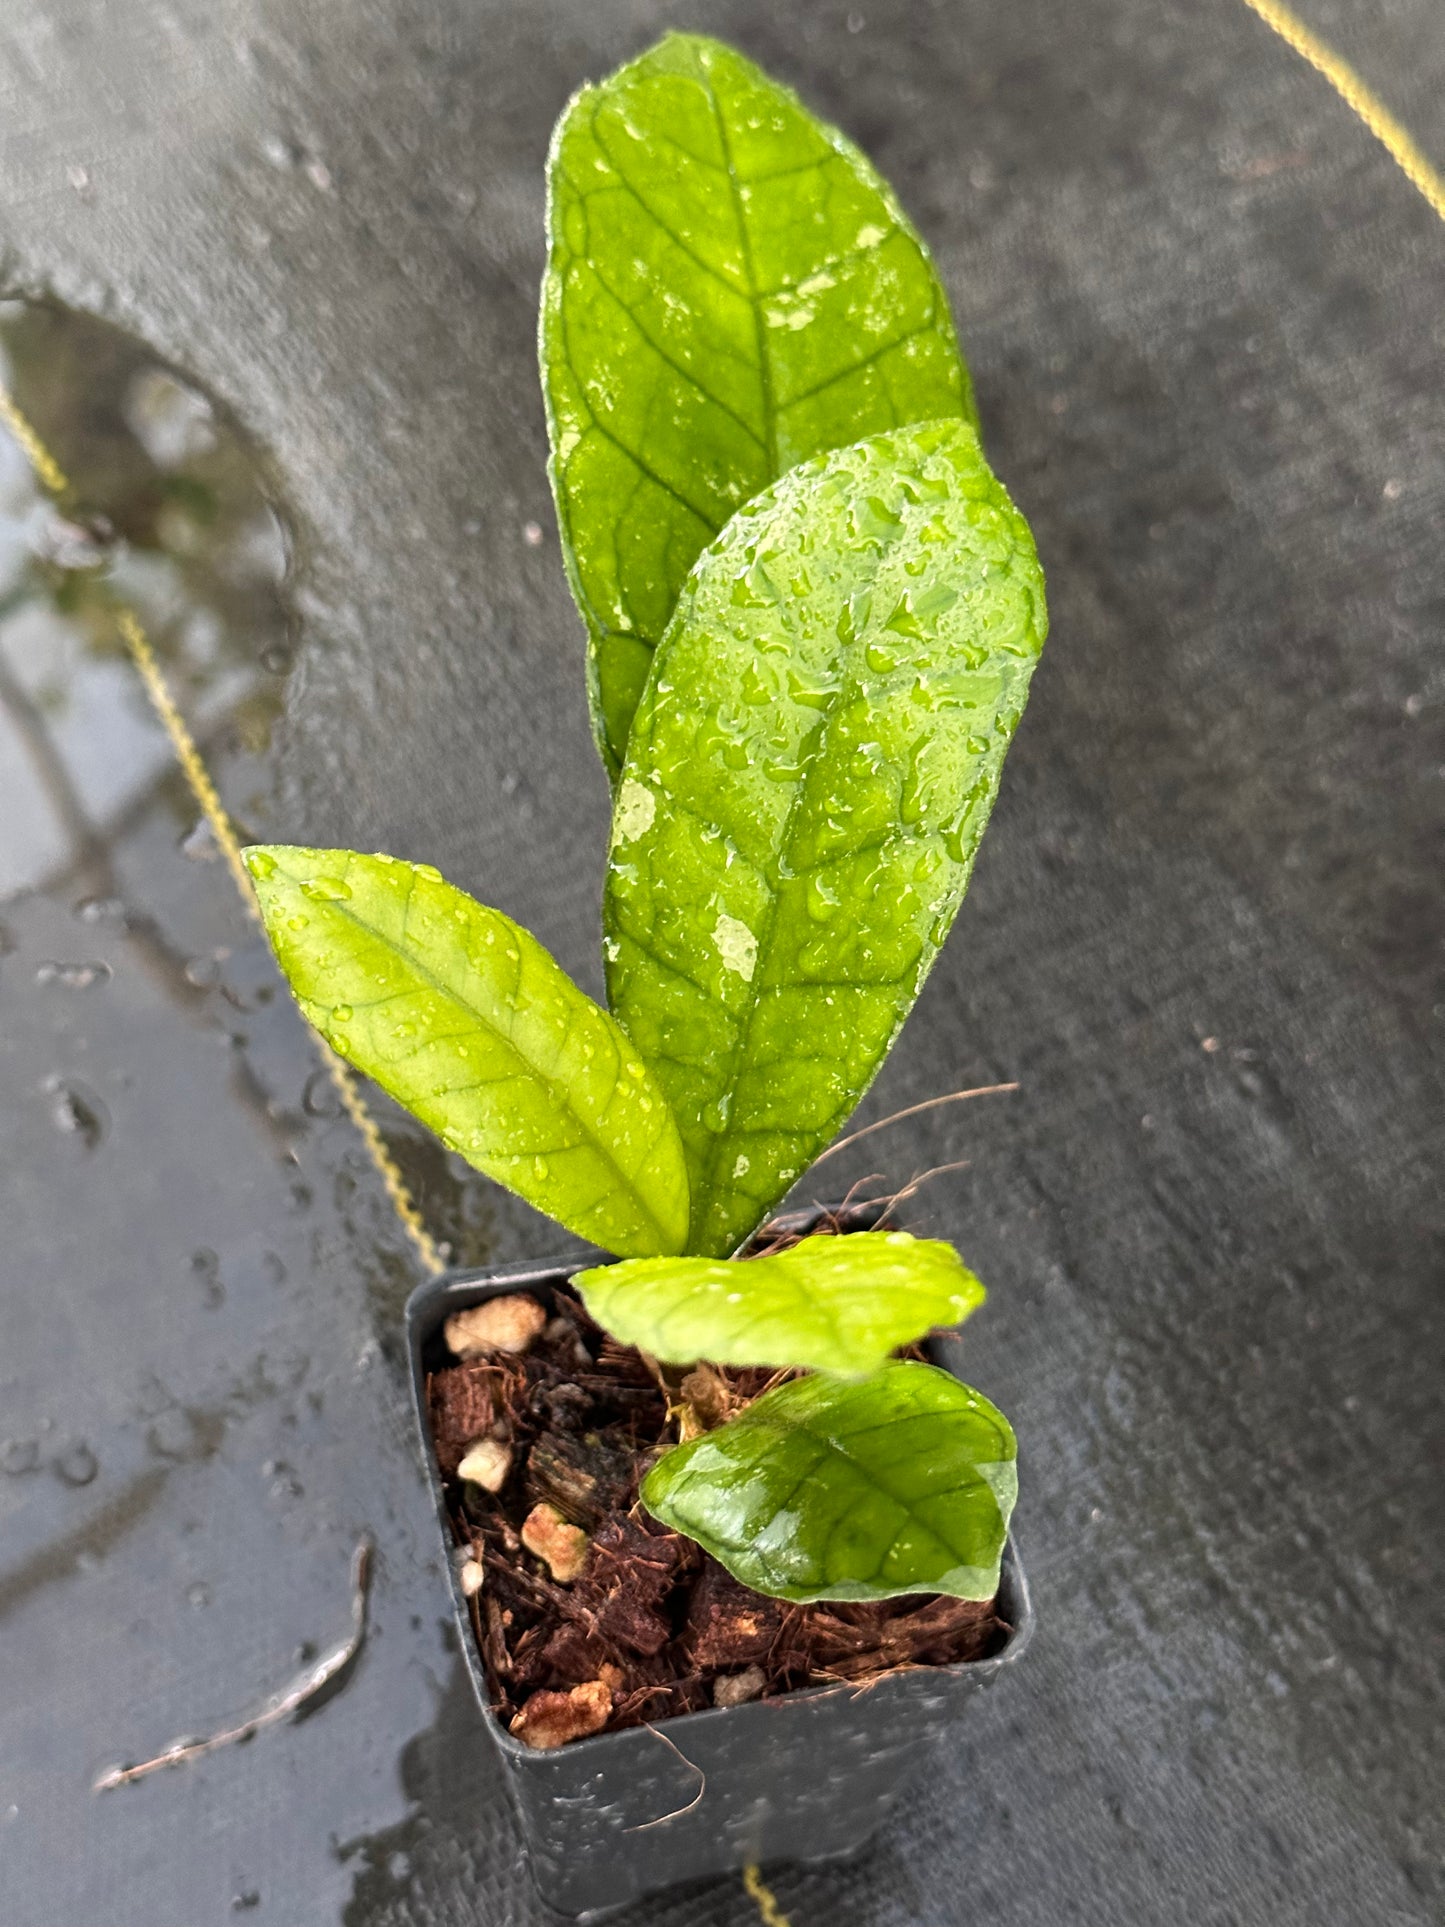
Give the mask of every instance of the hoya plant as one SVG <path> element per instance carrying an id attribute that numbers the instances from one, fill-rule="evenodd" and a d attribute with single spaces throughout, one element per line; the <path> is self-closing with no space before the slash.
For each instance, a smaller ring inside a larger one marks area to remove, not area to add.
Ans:
<path id="1" fill-rule="evenodd" d="M 593 1319 L 664 1366 L 778 1367 L 779 1383 L 712 1430 L 695 1421 L 646 1475 L 640 1501 L 659 1521 L 697 1541 L 749 1587 L 791 1600 L 867 1600 L 920 1591 L 991 1598 L 1016 1490 L 1014 1434 L 998 1409 L 948 1373 L 897 1352 L 973 1311 L 984 1290 L 948 1245 L 891 1231 L 809 1236 L 786 1250 L 741 1254 L 860 1101 L 897 1035 L 957 914 L 1047 627 L 1042 578 L 1028 528 L 984 458 L 967 374 L 937 272 L 889 188 L 854 146 L 732 49 L 696 36 L 673 35 L 567 107 L 552 143 L 540 346 L 553 484 L 567 574 L 587 631 L 591 716 L 614 796 L 603 910 L 607 1008 L 584 996 L 527 930 L 418 863 L 342 850 L 257 846 L 246 855 L 268 933 L 304 1012 L 332 1046 L 475 1166 L 619 1261 L 581 1269 L 574 1282 Z"/>

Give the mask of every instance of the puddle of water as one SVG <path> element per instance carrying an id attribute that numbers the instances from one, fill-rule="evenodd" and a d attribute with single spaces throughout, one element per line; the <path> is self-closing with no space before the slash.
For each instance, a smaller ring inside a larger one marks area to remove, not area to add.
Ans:
<path id="1" fill-rule="evenodd" d="M 268 1046 L 234 1024 L 276 997 L 275 971 L 266 952 L 186 955 L 131 898 L 116 863 L 159 806 L 177 820 L 176 851 L 227 895 L 213 838 L 177 777 L 172 750 L 119 639 L 112 610 L 118 597 L 138 610 L 169 684 L 233 810 L 240 783 L 270 785 L 263 759 L 293 658 L 295 624 L 286 599 L 289 540 L 258 454 L 220 406 L 118 328 L 53 304 L 0 298 L 0 377 L 76 486 L 61 511 L 42 490 L 22 449 L 0 423 L 0 905 L 31 891 L 58 896 L 94 934 L 113 928 L 179 1007 L 217 1015 L 247 1047 L 232 1065 L 237 1092 L 261 1114 L 273 1111 Z M 486 1186 L 400 1114 L 384 1119 L 435 1233 L 465 1262 L 485 1255 L 492 1220 Z M 108 1106 L 89 1085 L 55 1069 L 40 1088 L 54 1129 L 80 1151 L 96 1150 L 109 1133 Z M 30 966 L 36 984 L 51 994 L 103 993 L 115 970 L 78 929 L 73 950 L 44 954 Z M 393 1323 L 411 1282 L 409 1271 L 381 1279 L 374 1295 L 379 1320 Z M 305 1114 L 326 1125 L 335 1121 L 324 1075 L 307 1086 Z M 338 1182 L 371 1187 L 366 1161 Z M 270 1129 L 284 1142 L 290 1125 L 271 1116 Z M 239 806 L 266 815 L 268 796 Z M 0 955 L 12 947 L 0 924 Z"/>
<path id="2" fill-rule="evenodd" d="M 202 1924 L 275 1904 L 259 1877 L 272 1847 L 264 1789 L 301 1785 L 287 1854 L 311 1919 L 335 1918 L 358 1873 L 328 1842 L 384 1836 L 410 1802 L 374 1756 L 416 1729 L 430 1702 L 417 1665 L 435 1657 L 439 1544 L 410 1446 L 399 1306 L 417 1279 L 411 1252 L 362 1148 L 322 1080 L 262 937 L 250 928 L 107 614 L 111 592 L 137 606 L 227 806 L 246 828 L 285 836 L 265 750 L 291 658 L 285 542 L 258 459 L 217 409 L 114 329 L 58 310 L 0 302 L 0 372 L 78 487 L 86 511 L 59 519 L 0 429 L 0 1034 L 7 1050 L 0 1144 L 9 1182 L 0 1348 L 0 1608 L 8 1748 L 0 1767 L 0 1823 L 10 1814 L 6 1882 L 27 1918 L 94 1917 L 93 1889 L 135 1886 L 179 1824 L 227 1841 L 235 1866 L 170 1868 L 179 1917 Z M 279 1722 L 260 1739 L 101 1803 L 91 1790 L 98 1772 L 179 1732 L 210 1732 L 247 1715 L 334 1638 L 349 1546 L 376 1529 L 382 1637 L 311 1722 Z M 457 1165 L 418 1126 L 377 1105 L 427 1219 L 467 1263 L 487 1257 L 496 1205 L 487 1181 Z"/>
<path id="3" fill-rule="evenodd" d="M 477 1899 L 477 1918 L 533 1921 L 544 1914 L 522 1865 L 520 1841 L 494 1747 L 485 1731 L 464 1666 L 457 1657 L 439 1697 L 435 1723 L 408 1742 L 400 1756 L 400 1780 L 410 1809 L 399 1822 L 336 1843 L 337 1856 L 352 1873 L 353 1889 L 342 1915 L 343 1927 L 405 1927 L 417 1918 L 417 1894 L 476 1892 L 479 1870 L 486 1869 L 486 1890 Z"/>
<path id="4" fill-rule="evenodd" d="M 0 823 L 0 899 L 79 875 L 171 774 L 172 753 L 126 658 L 111 615 L 111 596 L 120 596 L 139 611 L 176 697 L 203 747 L 225 728 L 249 750 L 264 749 L 292 659 L 292 626 L 284 596 L 289 551 L 284 526 L 262 483 L 257 457 L 222 409 L 110 325 L 48 304 L 0 300 L 0 376 L 82 492 L 62 513 L 48 498 L 10 432 L 0 425 Z"/>

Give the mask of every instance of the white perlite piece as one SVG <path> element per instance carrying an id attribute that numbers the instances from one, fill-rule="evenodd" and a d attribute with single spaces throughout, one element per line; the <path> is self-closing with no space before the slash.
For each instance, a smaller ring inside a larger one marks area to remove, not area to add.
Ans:
<path id="1" fill-rule="evenodd" d="M 752 1664 L 742 1672 L 717 1678 L 713 1688 L 714 1705 L 721 1707 L 731 1707 L 757 1699 L 762 1693 L 766 1685 L 766 1676 L 762 1668 Z"/>
<path id="2" fill-rule="evenodd" d="M 458 1476 L 463 1480 L 477 1485 L 483 1489 L 494 1494 L 501 1490 L 510 1469 L 512 1456 L 510 1446 L 495 1438 L 482 1438 L 470 1446 L 458 1465 Z"/>
<path id="3" fill-rule="evenodd" d="M 546 1324 L 547 1314 L 543 1306 L 526 1294 L 511 1294 L 490 1299 L 447 1318 L 444 1327 L 445 1341 L 454 1355 L 464 1360 L 491 1352 L 525 1353 Z"/>
<path id="4" fill-rule="evenodd" d="M 588 1535 L 580 1528 L 567 1521 L 554 1505 L 544 1501 L 534 1506 L 521 1528 L 521 1540 L 525 1548 L 546 1563 L 554 1580 L 568 1585 L 579 1576 L 585 1566 L 590 1546 Z"/>
<path id="5" fill-rule="evenodd" d="M 459 1582 L 464 1596 L 469 1599 L 475 1597 L 482 1589 L 484 1582 L 484 1569 L 482 1563 L 474 1558 L 468 1560 L 460 1567 Z"/>

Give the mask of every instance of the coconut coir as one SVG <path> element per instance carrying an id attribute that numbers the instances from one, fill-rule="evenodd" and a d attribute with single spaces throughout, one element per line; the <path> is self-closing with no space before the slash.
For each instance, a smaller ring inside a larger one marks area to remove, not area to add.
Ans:
<path id="1" fill-rule="evenodd" d="M 791 1604 L 746 1589 L 695 1543 L 652 1520 L 637 1500 L 640 1481 L 676 1438 L 678 1409 L 686 1406 L 694 1424 L 716 1424 L 786 1374 L 707 1367 L 671 1383 L 635 1350 L 618 1345 L 591 1322 L 578 1301 L 558 1292 L 550 1321 L 530 1349 L 440 1365 L 426 1381 L 434 1447 L 459 1553 L 482 1567 L 470 1606 L 498 1717 L 521 1737 L 546 1748 L 569 1739 L 830 1681 L 860 1682 L 892 1668 L 975 1660 L 997 1649 L 1008 1631 L 991 1603 L 921 1595 L 864 1603 Z M 587 1533 L 591 1544 L 579 1576 L 565 1585 L 523 1544 L 523 1528 L 540 1505 Z M 463 1457 L 482 1439 L 500 1440 L 511 1452 L 505 1479 L 494 1495 L 457 1476 Z"/>

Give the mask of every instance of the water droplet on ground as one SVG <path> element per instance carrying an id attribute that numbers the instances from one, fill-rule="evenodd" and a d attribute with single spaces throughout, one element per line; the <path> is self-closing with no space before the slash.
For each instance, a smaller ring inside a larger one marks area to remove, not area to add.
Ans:
<path id="1" fill-rule="evenodd" d="M 192 1254 L 191 1269 L 201 1286 L 203 1301 L 208 1308 L 216 1309 L 224 1302 L 225 1290 L 219 1275 L 219 1259 L 215 1252 L 202 1247 Z"/>
<path id="2" fill-rule="evenodd" d="M 52 1461 L 52 1467 L 57 1477 L 66 1485 L 78 1488 L 90 1484 L 98 1475 L 99 1463 L 94 1451 L 82 1440 L 77 1440 L 67 1445 Z"/>
<path id="3" fill-rule="evenodd" d="M 261 1467 L 262 1475 L 271 1481 L 267 1492 L 272 1499 L 283 1502 L 304 1496 L 304 1488 L 294 1469 L 287 1461 L 279 1460 L 267 1460 Z"/>
<path id="4" fill-rule="evenodd" d="M 74 906 L 74 913 L 78 920 L 87 924 L 116 924 L 125 922 L 125 907 L 117 897 L 94 897 L 82 899 Z"/>
<path id="5" fill-rule="evenodd" d="M 34 977 L 37 984 L 75 990 L 87 989 L 109 980 L 113 974 L 110 966 L 102 961 L 78 963 L 62 963 L 47 959 L 37 966 Z"/>
<path id="6" fill-rule="evenodd" d="M 339 1116 L 341 1109 L 340 1095 L 329 1072 L 323 1068 L 318 1068 L 311 1073 L 306 1082 L 303 1093 L 302 1106 L 307 1115 L 323 1120 L 329 1120 Z"/>
<path id="7" fill-rule="evenodd" d="M 68 1081 L 57 1073 L 45 1078 L 42 1088 L 50 1099 L 51 1122 L 57 1130 L 76 1139 L 88 1150 L 97 1148 L 109 1129 L 109 1114 L 100 1099 L 78 1082 Z"/>
<path id="8" fill-rule="evenodd" d="M 7 1439 L 0 1447 L 0 1473 L 10 1476 L 21 1476 L 39 1470 L 41 1461 L 39 1441 L 33 1439 Z"/>

